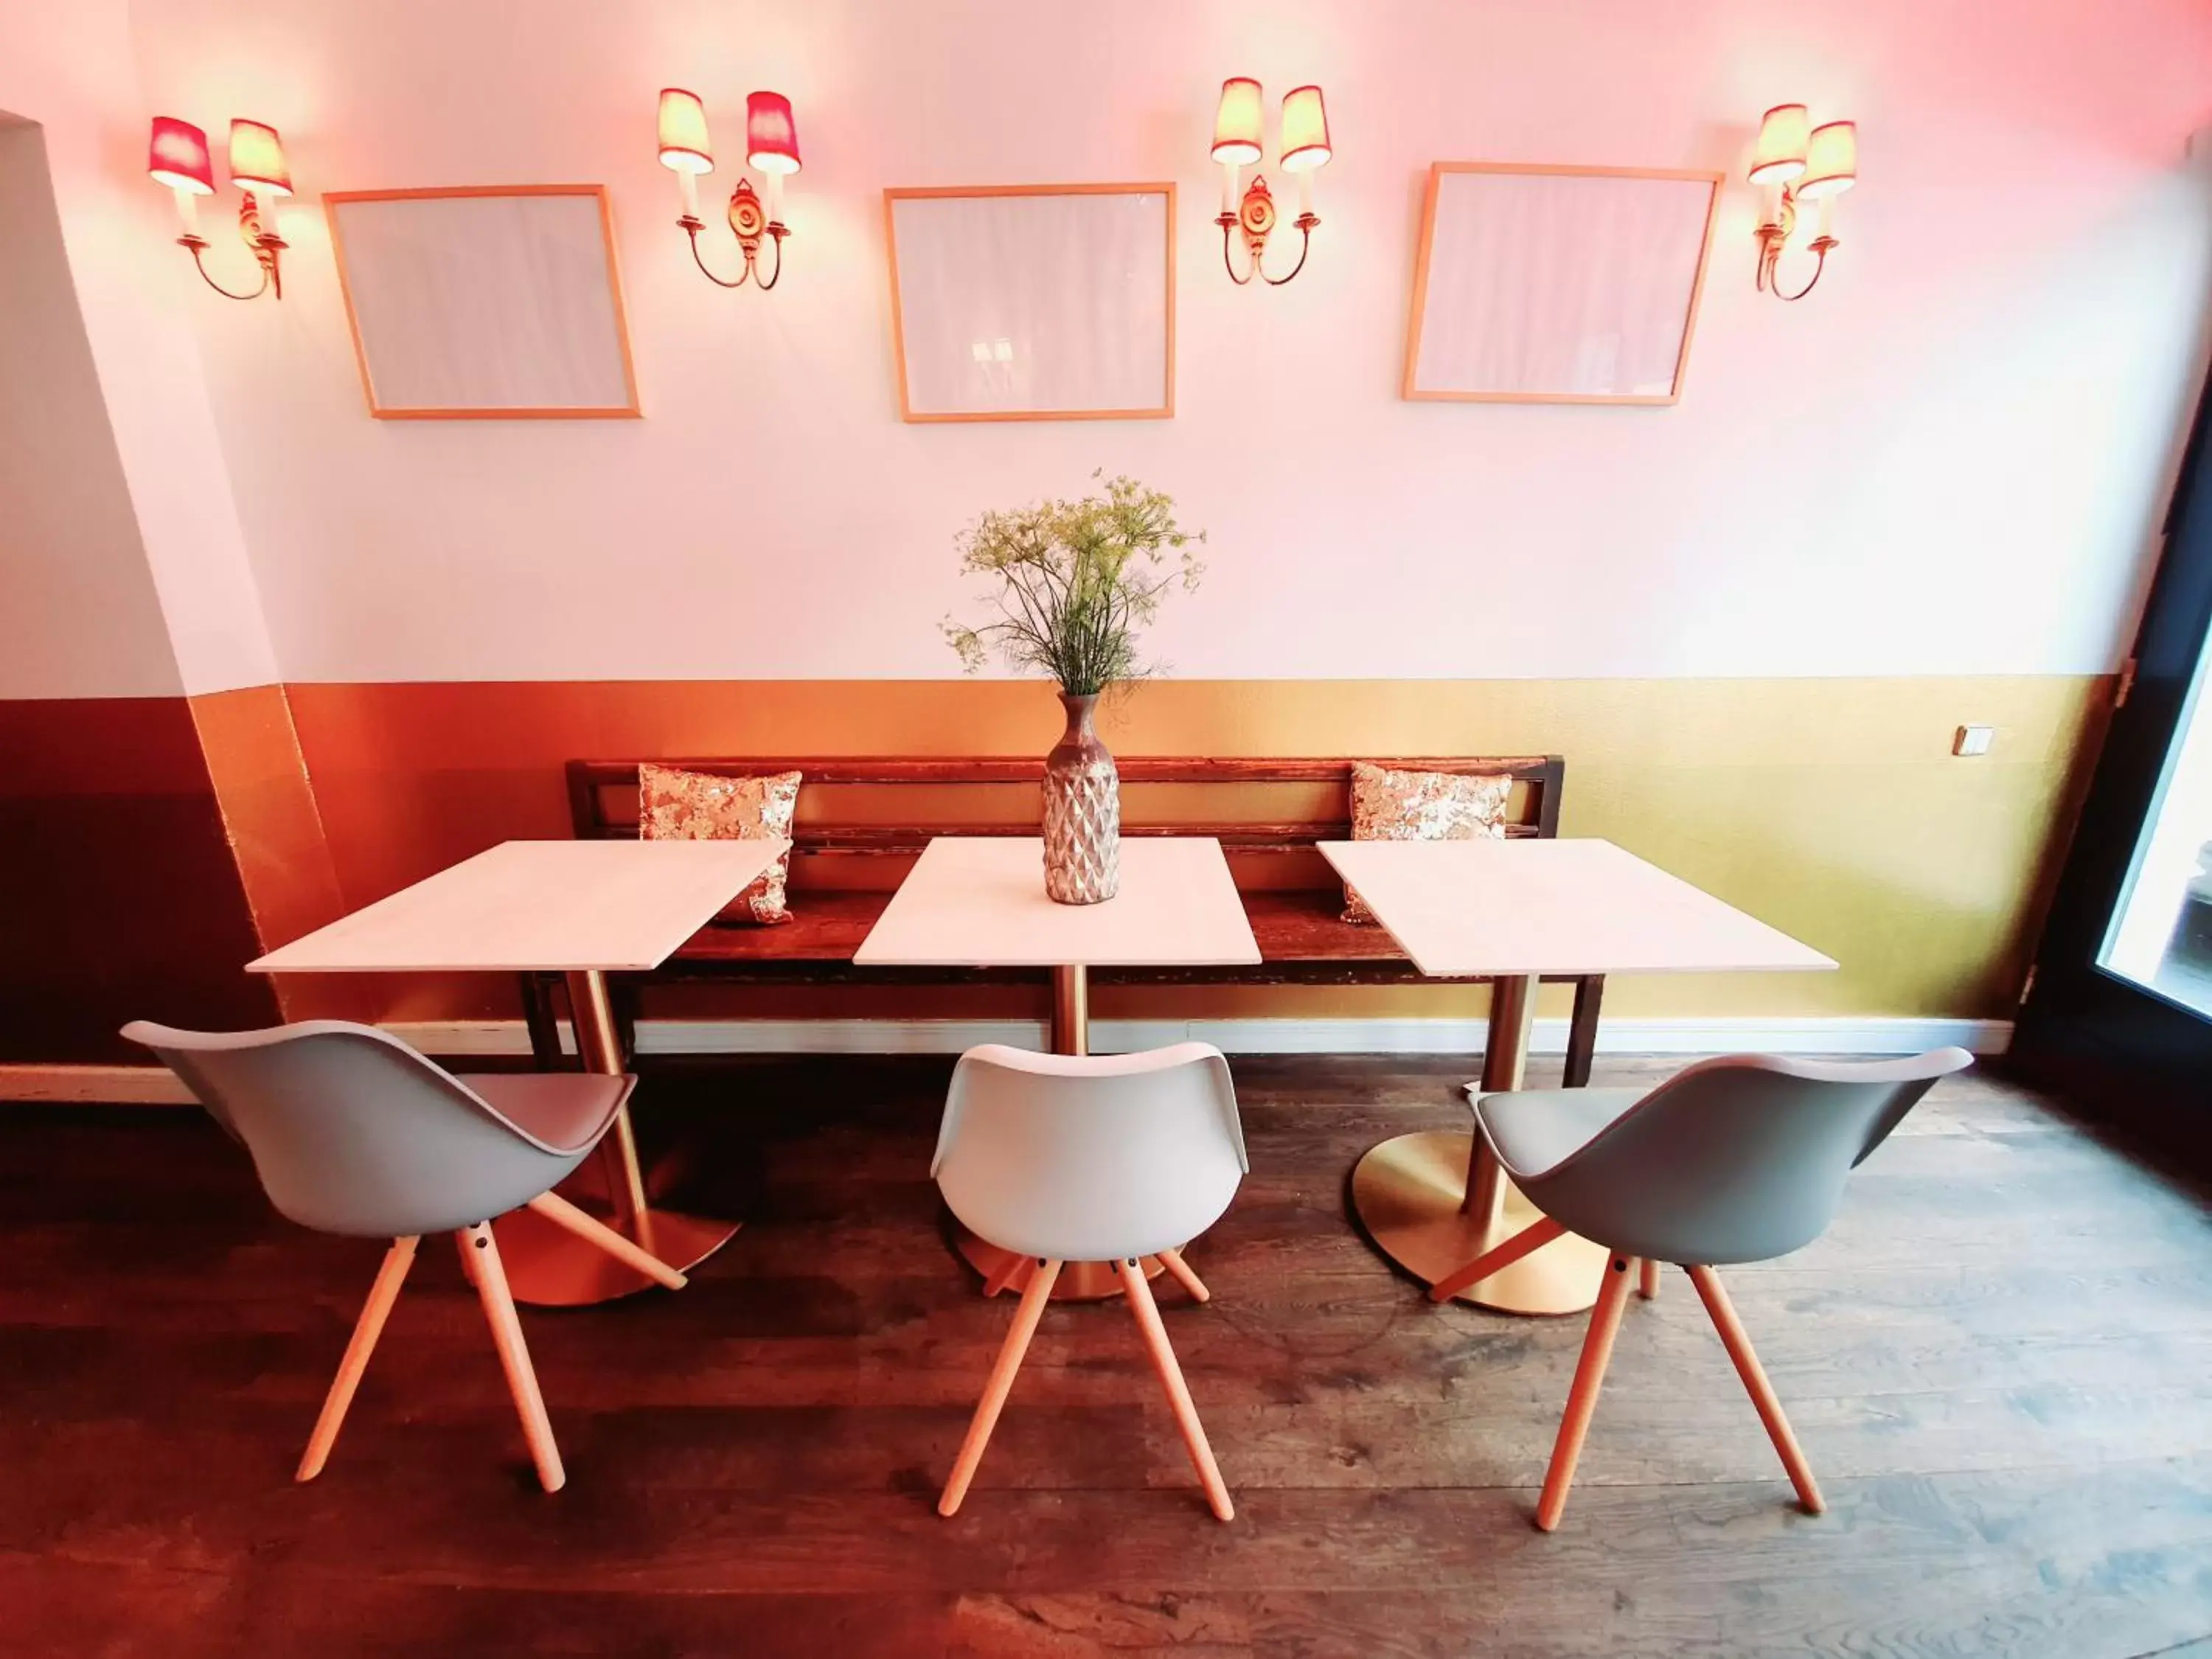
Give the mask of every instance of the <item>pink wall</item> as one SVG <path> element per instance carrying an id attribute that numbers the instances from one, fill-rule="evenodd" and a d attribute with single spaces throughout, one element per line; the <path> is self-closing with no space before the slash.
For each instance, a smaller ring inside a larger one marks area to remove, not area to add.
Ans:
<path id="1" fill-rule="evenodd" d="M 1207 586 L 1164 617 L 1156 642 L 1179 673 L 1209 676 L 1531 676 L 2100 672 L 2124 638 L 2173 446 L 2197 382 L 2209 261 L 2206 183 L 2181 165 L 2185 137 L 2206 119 L 2212 16 L 2197 0 L 2016 3 L 1403 0 L 1389 4 L 911 3 L 460 5 L 422 0 L 143 0 L 130 13 L 144 98 L 79 138 L 120 189 L 143 114 L 256 115 L 284 129 L 303 193 L 279 221 L 294 246 L 283 307 L 217 302 L 155 242 L 158 193 L 137 181 L 149 222 L 83 241 L 104 283 L 160 285 L 191 319 L 277 664 L 289 679 L 910 676 L 954 672 L 934 625 L 957 601 L 951 538 L 980 508 L 1079 488 L 1095 467 L 1128 471 L 1173 492 L 1211 538 Z M 1788 308 L 1751 292 L 1753 191 L 1730 185 L 1682 404 L 1673 410 L 1409 405 L 1396 398 L 1423 169 L 1434 158 L 1724 167 L 1737 176 L 1759 109 L 1786 97 L 1862 122 L 1863 187 L 1844 204 L 1841 252 L 1819 295 Z M 884 185 L 1167 179 L 1182 185 L 1178 418 L 1163 422 L 909 428 L 896 418 L 879 193 Z M 600 179 L 611 185 L 646 418 L 640 422 L 386 424 L 366 416 L 315 191 L 325 189 Z M 691 270 L 651 142 L 653 91 L 668 82 L 697 87 L 731 148 L 744 90 L 774 85 L 794 98 L 808 161 L 791 195 L 790 276 L 773 296 L 723 295 Z M 1220 274 L 1206 142 L 1215 86 L 1228 73 L 1326 84 L 1340 155 L 1319 180 L 1323 226 L 1309 272 L 1282 291 L 1234 290 Z"/>
<path id="2" fill-rule="evenodd" d="M 40 125 L 60 231 L 141 549 L 134 570 L 114 577 L 113 601 L 149 573 L 168 638 L 146 637 L 136 610 L 88 592 L 47 592 L 33 616 L 20 610 L 11 624 L 39 634 L 47 665 L 21 665 L 6 684 L 7 696 L 154 695 L 179 689 L 194 693 L 272 681 L 276 665 L 250 569 L 190 319 L 198 283 L 173 247 L 173 218 L 143 175 L 147 103 L 140 91 L 127 7 L 119 0 L 70 0 L 68 4 L 9 3 L 0 29 L 0 110 Z M 87 659 L 110 664 L 87 684 Z M 19 314 L 0 326 L 32 326 Z"/>

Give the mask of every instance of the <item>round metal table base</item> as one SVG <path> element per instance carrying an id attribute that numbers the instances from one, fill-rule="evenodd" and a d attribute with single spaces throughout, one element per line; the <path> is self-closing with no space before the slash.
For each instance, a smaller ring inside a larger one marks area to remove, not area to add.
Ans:
<path id="1" fill-rule="evenodd" d="M 1480 1218 L 1462 1211 L 1472 1146 L 1472 1132 L 1430 1131 L 1400 1136 L 1370 1148 L 1352 1172 L 1351 1205 L 1378 1249 L 1425 1284 L 1433 1284 L 1539 1218 L 1540 1213 L 1510 1184 L 1506 1184 L 1501 1224 L 1494 1238 L 1485 1240 Z M 1608 1257 L 1605 1248 L 1569 1233 L 1507 1268 L 1461 1292 L 1458 1298 L 1497 1311 L 1551 1316 L 1580 1311 L 1593 1306 Z"/>
<path id="2" fill-rule="evenodd" d="M 532 1305 L 562 1307 L 587 1305 L 611 1301 L 655 1287 L 653 1282 L 581 1238 L 525 1208 L 499 1218 L 493 1228 L 514 1301 Z M 687 1273 L 723 1247 L 739 1231 L 739 1223 L 704 1218 L 656 1207 L 650 1212 L 651 1238 L 645 1247 L 671 1265 Z"/>
<path id="3" fill-rule="evenodd" d="M 984 1240 L 955 1223 L 955 1244 L 959 1254 L 983 1276 L 987 1288 L 995 1284 L 1002 1289 L 1019 1292 L 1035 1273 L 1034 1261 Z M 1070 1263 L 1064 1265 L 1048 1298 L 1053 1301 L 1091 1301 L 1126 1294 L 1113 1263 Z M 1147 1279 L 1158 1278 L 1165 1267 L 1157 1256 L 1146 1256 L 1141 1263 Z"/>

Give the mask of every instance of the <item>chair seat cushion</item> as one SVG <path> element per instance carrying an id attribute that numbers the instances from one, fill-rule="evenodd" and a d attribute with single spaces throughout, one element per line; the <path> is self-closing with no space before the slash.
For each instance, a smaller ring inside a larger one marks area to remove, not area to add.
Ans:
<path id="1" fill-rule="evenodd" d="M 511 1123 L 551 1151 L 564 1154 L 585 1152 L 603 1135 L 635 1085 L 635 1077 L 583 1073 L 467 1073 L 459 1079 Z"/>
<path id="2" fill-rule="evenodd" d="M 1648 1091 L 1635 1088 L 1570 1088 L 1480 1093 L 1477 1085 L 1468 1085 L 1476 1115 L 1502 1163 L 1516 1177 L 1540 1176 L 1564 1161 L 1638 1103 Z"/>

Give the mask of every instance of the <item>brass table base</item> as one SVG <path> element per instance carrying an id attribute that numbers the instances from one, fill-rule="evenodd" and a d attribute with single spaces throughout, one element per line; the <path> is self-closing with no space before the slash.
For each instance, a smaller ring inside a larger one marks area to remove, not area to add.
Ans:
<path id="1" fill-rule="evenodd" d="M 1352 1182 L 1352 1207 L 1379 1249 L 1425 1284 L 1433 1284 L 1539 1218 L 1540 1214 L 1510 1182 L 1504 1185 L 1502 1221 L 1493 1237 L 1485 1239 L 1482 1218 L 1462 1210 L 1472 1149 L 1472 1132 L 1431 1131 L 1400 1136 L 1371 1147 L 1356 1165 Z M 1608 1256 L 1604 1247 L 1568 1233 L 1501 1272 L 1460 1293 L 1459 1298 L 1495 1310 L 1531 1315 L 1563 1315 L 1589 1309 L 1595 1303 Z"/>
<path id="2" fill-rule="evenodd" d="M 1025 1287 L 1036 1270 L 1034 1261 L 987 1242 L 955 1223 L 955 1243 L 959 1255 L 983 1276 L 987 1294 L 995 1294 L 991 1286 L 1018 1292 Z M 1065 1263 L 1049 1295 L 1051 1301 L 1094 1301 L 1126 1294 L 1125 1289 L 1112 1262 Z M 1146 1256 L 1141 1264 L 1147 1279 L 1158 1279 L 1165 1268 L 1158 1256 Z"/>
<path id="3" fill-rule="evenodd" d="M 560 1307 L 582 1306 L 611 1301 L 655 1287 L 653 1282 L 585 1240 L 525 1208 L 499 1218 L 493 1227 L 514 1301 L 532 1305 Z M 676 1268 L 688 1272 L 720 1249 L 739 1229 L 739 1223 L 699 1218 L 661 1208 L 650 1212 L 650 1242 L 637 1238 L 636 1231 L 604 1215 L 600 1217 Z"/>

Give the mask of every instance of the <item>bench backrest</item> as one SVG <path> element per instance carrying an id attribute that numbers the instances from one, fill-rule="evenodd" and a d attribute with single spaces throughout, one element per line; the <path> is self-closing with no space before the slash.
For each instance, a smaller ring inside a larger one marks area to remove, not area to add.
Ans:
<path id="1" fill-rule="evenodd" d="M 797 888 L 891 888 L 934 836 L 1036 834 L 1041 817 L 1041 757 L 748 757 L 670 758 L 657 763 L 724 775 L 752 775 L 797 770 L 804 775 L 793 834 L 793 882 Z M 1221 842 L 1242 888 L 1328 888 L 1335 880 L 1313 844 L 1350 837 L 1351 758 L 1119 757 L 1124 835 L 1212 836 Z M 1374 757 L 1370 763 L 1408 770 L 1513 775 L 1517 783 L 1507 803 L 1509 836 L 1556 836 L 1565 760 L 1553 757 Z M 637 835 L 639 761 L 574 760 L 567 767 L 574 833 L 580 839 L 630 839 Z"/>

